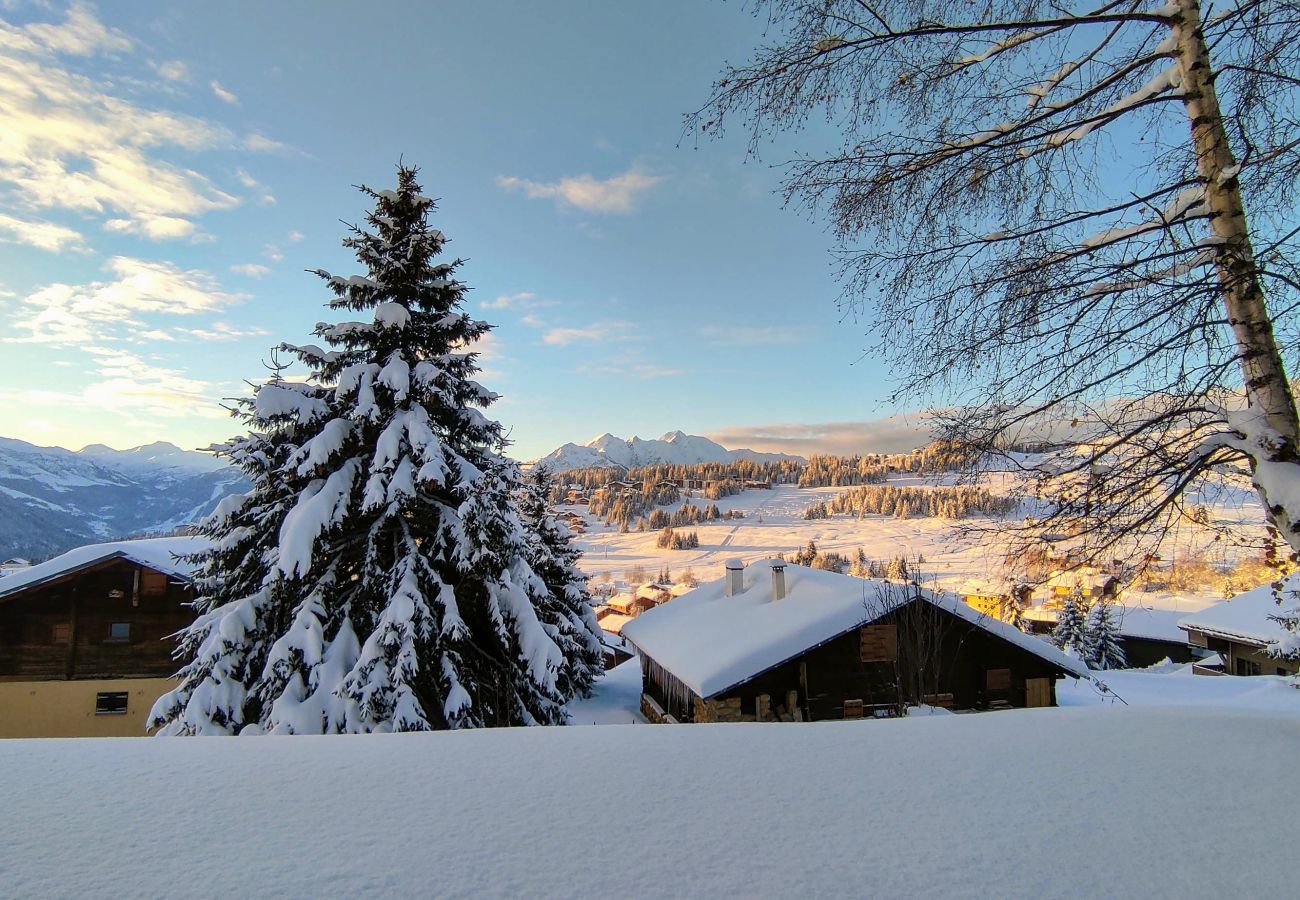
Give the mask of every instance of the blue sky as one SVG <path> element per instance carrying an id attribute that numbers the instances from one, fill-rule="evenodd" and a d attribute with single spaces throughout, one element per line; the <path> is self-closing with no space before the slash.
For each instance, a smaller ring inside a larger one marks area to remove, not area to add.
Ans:
<path id="1" fill-rule="evenodd" d="M 746 163 L 744 134 L 698 145 L 681 141 L 681 114 L 701 103 L 724 59 L 739 60 L 761 39 L 761 24 L 735 3 L 205 3 L 53 4 L 0 0 L 0 359 L 0 434 L 41 444 L 130 446 L 161 439 L 194 448 L 237 431 L 218 401 L 247 391 L 275 342 L 303 340 L 322 317 L 328 293 L 305 269 L 357 270 L 338 241 L 367 206 L 352 184 L 388 185 L 399 155 L 421 166 L 426 193 L 441 199 L 434 221 L 465 259 L 471 311 L 498 326 L 485 348 L 483 381 L 505 397 L 492 410 L 511 430 L 516 455 L 525 459 L 605 431 L 650 437 L 675 428 L 766 449 L 862 449 L 894 438 L 899 422 L 862 424 L 897 411 L 881 406 L 885 373 L 864 355 L 863 324 L 841 321 L 824 228 L 781 206 L 770 161 L 782 159 L 782 147 Z M 834 137 L 815 132 L 797 138 L 817 148 Z"/>

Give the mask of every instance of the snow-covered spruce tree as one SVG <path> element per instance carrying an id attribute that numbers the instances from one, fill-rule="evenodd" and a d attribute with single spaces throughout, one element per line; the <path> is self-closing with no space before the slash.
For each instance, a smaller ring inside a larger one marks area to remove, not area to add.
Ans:
<path id="1" fill-rule="evenodd" d="M 297 488 L 302 480 L 289 477 L 285 467 L 314 423 L 327 413 L 326 388 L 284 381 L 278 365 L 272 378 L 250 398 L 238 399 L 231 411 L 247 425 L 249 432 L 208 449 L 230 461 L 253 485 L 247 493 L 225 498 L 199 529 L 212 545 L 188 558 L 194 569 L 196 621 L 183 632 L 177 656 L 188 661 L 180 673 L 180 686 L 159 698 L 150 713 L 151 724 L 165 726 L 164 733 L 220 733 L 234 730 L 242 723 L 250 685 L 254 685 L 282 628 L 280 599 L 273 594 L 276 583 L 269 575 L 277 560 L 279 529 L 298 499 Z"/>
<path id="2" fill-rule="evenodd" d="M 535 466 L 523 482 L 518 493 L 519 514 L 528 536 L 528 562 L 546 587 L 547 597 L 539 606 L 539 617 L 564 654 L 565 661 L 558 678 L 560 693 L 567 697 L 589 695 L 592 682 L 603 672 L 603 644 L 587 586 L 587 578 L 576 566 L 582 553 L 574 546 L 572 531 L 551 513 L 547 500 L 550 490 L 550 475 L 543 466 Z"/>
<path id="3" fill-rule="evenodd" d="M 1080 590 L 1076 588 L 1067 597 L 1063 604 L 1058 618 L 1058 622 L 1052 633 L 1052 642 L 1068 655 L 1086 661 L 1089 655 L 1088 638 L 1086 625 L 1087 619 L 1086 603 Z"/>
<path id="4" fill-rule="evenodd" d="M 1092 668 L 1104 670 L 1125 668 L 1127 664 L 1126 658 L 1120 639 L 1119 626 L 1109 605 L 1103 600 L 1098 602 L 1088 618 L 1086 629 L 1086 637 L 1088 652 L 1088 663 Z"/>
<path id="5" fill-rule="evenodd" d="M 437 262 L 446 238 L 426 222 L 433 201 L 421 194 L 414 168 L 402 166 L 396 190 L 360 189 L 376 203 L 365 228 L 354 226 L 344 245 L 354 251 L 365 273 L 344 277 L 318 271 L 335 295 L 329 308 L 359 314 L 355 320 L 319 324 L 315 332 L 330 347 L 282 345 L 312 368 L 313 404 L 294 417 L 301 427 L 284 461 L 275 460 L 270 480 L 283 477 L 295 492 L 290 509 L 249 523 L 227 514 L 209 529 L 218 546 L 241 541 L 262 554 L 237 586 L 214 564 L 210 598 L 199 600 L 201 616 L 184 643 L 199 652 L 183 674 L 182 686 L 155 708 L 155 721 L 167 733 L 304 733 L 393 731 L 564 722 L 566 651 L 547 625 L 549 590 L 529 564 L 529 537 L 515 508 L 518 468 L 503 457 L 503 429 L 480 412 L 497 397 L 471 379 L 479 367 L 471 345 L 490 329 L 459 310 L 467 287 L 453 277 L 461 261 Z M 570 671 L 570 691 L 580 679 Z M 262 405 L 264 386 L 252 402 Z"/>

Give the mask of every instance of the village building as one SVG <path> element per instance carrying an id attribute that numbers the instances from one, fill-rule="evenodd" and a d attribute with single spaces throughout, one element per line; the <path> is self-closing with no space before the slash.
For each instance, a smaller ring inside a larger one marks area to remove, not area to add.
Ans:
<path id="1" fill-rule="evenodd" d="M 30 567 L 32 564 L 30 560 L 20 557 L 14 557 L 0 562 L 0 577 Z"/>
<path id="2" fill-rule="evenodd" d="M 1055 705 L 1055 680 L 1064 677 L 1089 677 L 1087 668 L 1046 642 L 972 609 L 955 594 L 847 576 L 767 559 L 746 567 L 738 560 L 730 560 L 725 578 L 702 586 L 623 625 L 620 632 L 640 656 L 643 672 L 642 711 L 649 720 L 663 722 L 763 721 L 804 721 L 900 715 L 908 705 L 923 704 L 961 710 Z"/>
<path id="3" fill-rule="evenodd" d="M 146 715 L 156 699 L 175 685 L 174 634 L 193 620 L 189 565 L 177 556 L 198 551 L 206 544 L 203 538 L 179 537 L 88 545 L 0 578 L 0 737 L 142 736 L 146 731 Z"/>
<path id="4" fill-rule="evenodd" d="M 1222 668 L 1207 666 L 1194 669 L 1199 674 L 1221 674 L 1241 676 L 1268 675 L 1290 676 L 1300 673 L 1300 659 L 1273 657 L 1266 649 L 1288 633 L 1274 617 L 1300 604 L 1300 577 L 1292 576 L 1285 581 L 1281 593 L 1282 604 L 1270 582 L 1215 604 L 1199 612 L 1183 616 L 1178 623 L 1192 646 L 1220 656 Z"/>
<path id="5" fill-rule="evenodd" d="M 1111 599 L 1117 596 L 1120 586 L 1119 579 L 1115 576 L 1087 566 L 1053 573 L 1042 586 L 1046 596 L 1043 602 L 1048 608 L 1060 609 L 1066 599 L 1077 592 L 1088 605 L 1100 599 Z"/>

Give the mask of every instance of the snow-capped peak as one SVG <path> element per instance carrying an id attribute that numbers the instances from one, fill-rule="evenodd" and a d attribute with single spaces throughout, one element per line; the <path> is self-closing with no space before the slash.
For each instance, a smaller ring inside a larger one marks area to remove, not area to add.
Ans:
<path id="1" fill-rule="evenodd" d="M 758 462 L 800 459 L 787 454 L 758 452 L 746 449 L 730 450 L 703 436 L 691 435 L 676 429 L 655 440 L 646 440 L 635 436 L 626 440 L 606 432 L 584 445 L 567 443 L 536 461 L 554 472 L 579 468 L 608 466 L 622 469 L 653 464 L 683 465 L 732 462 L 741 459 Z"/>

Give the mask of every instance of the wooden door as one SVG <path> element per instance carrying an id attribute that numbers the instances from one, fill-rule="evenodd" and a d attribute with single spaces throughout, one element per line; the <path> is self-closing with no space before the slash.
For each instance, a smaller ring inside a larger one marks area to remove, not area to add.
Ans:
<path id="1" fill-rule="evenodd" d="M 1051 680 L 1047 678 L 1030 678 L 1025 681 L 1026 689 L 1026 707 L 1046 707 L 1051 706 Z"/>

